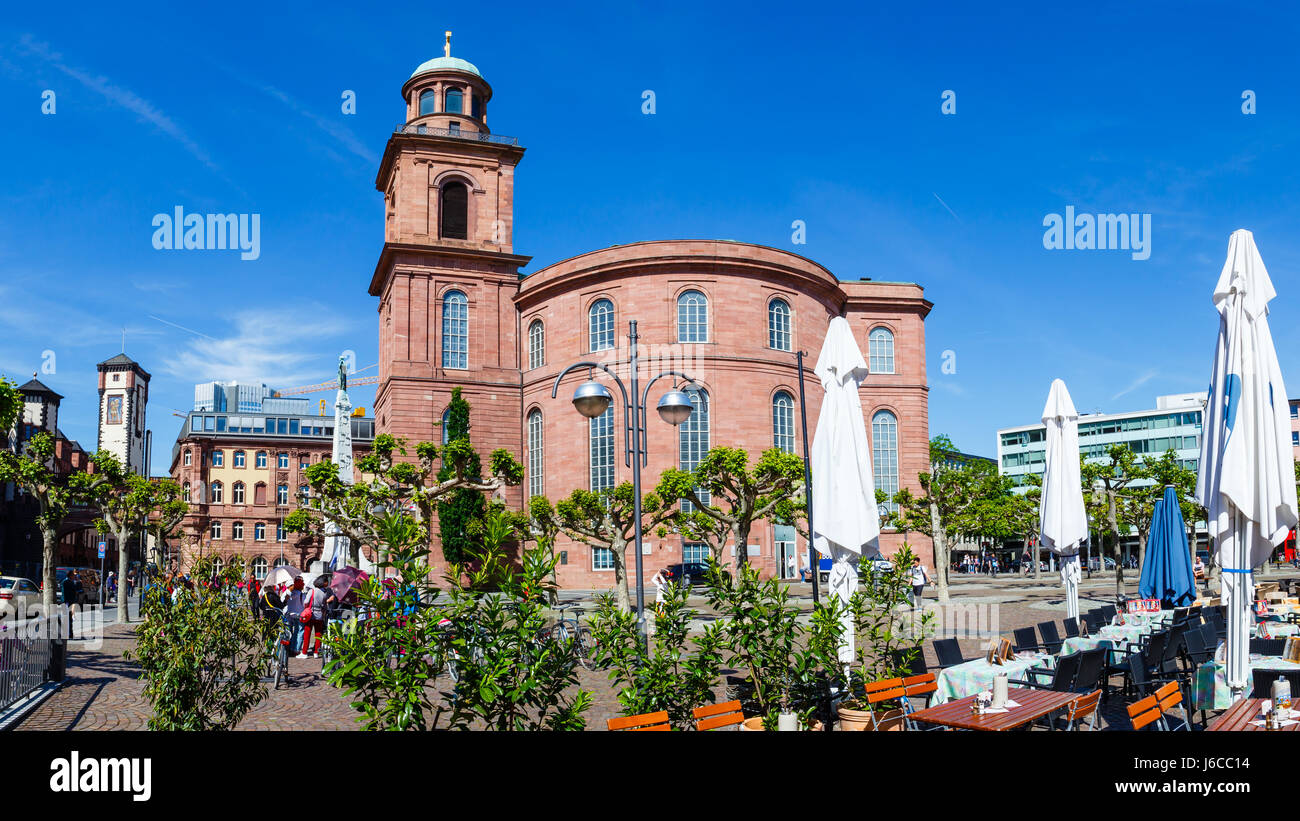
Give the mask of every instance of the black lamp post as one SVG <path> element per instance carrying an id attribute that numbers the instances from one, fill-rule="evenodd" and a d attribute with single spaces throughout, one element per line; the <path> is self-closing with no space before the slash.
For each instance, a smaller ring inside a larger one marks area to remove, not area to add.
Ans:
<path id="1" fill-rule="evenodd" d="M 666 370 L 651 378 L 638 396 L 638 344 L 637 321 L 629 321 L 629 343 L 630 349 L 629 376 L 630 386 L 626 387 L 616 373 L 604 364 L 591 361 L 578 362 L 567 367 L 556 376 L 551 397 L 556 397 L 561 380 L 571 371 L 584 368 L 604 370 L 619 388 L 625 410 L 625 463 L 633 469 L 634 514 L 634 539 L 638 634 L 644 651 L 647 643 L 642 552 L 642 498 L 641 469 L 648 459 L 646 443 L 645 415 L 650 387 L 659 379 L 666 376 L 680 377 L 685 383 L 698 384 L 689 376 L 676 370 Z M 576 388 L 572 401 L 579 413 L 590 420 L 601 416 L 611 405 L 613 397 L 608 388 L 590 378 Z M 693 409 L 693 404 L 688 394 L 675 387 L 658 400 L 657 411 L 663 420 L 675 426 L 687 420 Z"/>

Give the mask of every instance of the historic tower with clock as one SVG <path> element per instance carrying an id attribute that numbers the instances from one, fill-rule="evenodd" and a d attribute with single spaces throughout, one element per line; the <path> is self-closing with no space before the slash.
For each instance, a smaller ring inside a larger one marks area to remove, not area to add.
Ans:
<path id="1" fill-rule="evenodd" d="M 146 409 L 150 376 L 141 366 L 123 353 L 97 364 L 99 403 L 98 448 L 113 453 L 128 470 L 147 477 L 149 468 L 146 464 Z"/>

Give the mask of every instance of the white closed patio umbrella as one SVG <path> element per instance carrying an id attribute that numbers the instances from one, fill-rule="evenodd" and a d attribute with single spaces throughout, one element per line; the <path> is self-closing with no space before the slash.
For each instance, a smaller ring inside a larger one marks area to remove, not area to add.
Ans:
<path id="1" fill-rule="evenodd" d="M 1249 642 L 1254 592 L 1252 569 L 1263 563 L 1298 521 L 1288 401 L 1268 321 L 1268 303 L 1276 294 L 1250 231 L 1239 229 L 1231 235 L 1227 257 L 1212 298 L 1221 319 L 1204 422 L 1197 488 L 1198 499 L 1207 510 L 1209 530 L 1216 542 L 1222 592 L 1228 611 L 1226 679 L 1234 700 L 1243 696 L 1250 685 Z"/>
<path id="2" fill-rule="evenodd" d="M 880 529 L 871 462 L 871 454 L 858 387 L 867 374 L 867 366 L 846 319 L 835 316 L 831 321 L 814 370 L 825 391 L 810 452 L 812 486 L 813 544 L 818 552 L 832 559 L 828 592 L 846 604 L 856 589 L 858 580 L 857 567 L 860 556 L 878 554 Z M 853 621 L 846 614 L 838 657 L 846 665 L 854 660 Z"/>
<path id="3" fill-rule="evenodd" d="M 1066 588 L 1067 618 L 1078 618 L 1078 586 L 1080 578 L 1079 549 L 1089 532 L 1081 485 L 1081 473 L 1078 440 L 1078 414 L 1064 382 L 1060 378 L 1053 380 L 1041 419 L 1046 427 L 1046 457 L 1040 502 L 1040 536 L 1042 545 L 1060 557 L 1062 583 Z"/>

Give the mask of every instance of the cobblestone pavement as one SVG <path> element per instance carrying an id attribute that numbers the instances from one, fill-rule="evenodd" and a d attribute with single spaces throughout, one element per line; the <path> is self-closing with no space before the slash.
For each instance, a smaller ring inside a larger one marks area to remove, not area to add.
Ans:
<path id="1" fill-rule="evenodd" d="M 121 655 L 134 644 L 133 625 L 109 625 L 105 628 L 103 646 L 97 650 L 70 648 L 67 682 L 19 724 L 17 730 L 144 730 L 150 713 L 143 695 L 138 666 Z M 355 712 L 349 707 L 342 692 L 329 685 L 320 675 L 322 661 L 291 659 L 292 686 L 270 691 L 268 699 L 253 710 L 238 727 L 242 730 L 356 730 Z M 1033 579 L 958 575 L 952 579 L 953 603 L 997 605 L 995 630 L 1010 637 L 1011 629 L 1064 618 L 1065 606 L 1062 591 L 1054 578 Z M 590 728 L 603 729 L 606 719 L 620 714 L 616 693 L 603 672 L 579 670 L 580 685 L 594 693 L 594 705 L 587 715 Z M 1085 610 L 1114 600 L 1115 582 L 1112 575 L 1097 575 L 1080 583 L 1080 607 Z M 791 592 L 804 608 L 811 607 L 811 591 L 807 584 L 792 584 Z M 965 637 L 959 641 L 966 656 L 978 655 L 986 639 Z M 1125 726 L 1122 705 L 1114 704 L 1106 712 L 1107 724 Z M 702 619 L 710 618 L 703 597 L 692 597 L 691 605 L 700 610 Z M 1265 576 L 1269 582 L 1297 576 L 1294 572 Z M 927 664 L 938 664 L 928 641 L 925 650 Z M 591 602 L 589 595 L 566 594 L 565 599 Z M 1136 573 L 1128 573 L 1128 592 L 1136 590 Z M 927 592 L 927 603 L 933 604 L 933 590 Z"/>

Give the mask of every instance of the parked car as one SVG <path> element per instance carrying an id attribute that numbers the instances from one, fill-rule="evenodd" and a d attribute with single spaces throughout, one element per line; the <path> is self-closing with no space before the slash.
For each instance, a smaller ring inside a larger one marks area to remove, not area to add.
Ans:
<path id="1" fill-rule="evenodd" d="M 7 616 L 12 613 L 17 615 L 18 619 L 25 618 L 29 608 L 41 603 L 41 594 L 39 586 L 31 580 L 25 578 L 9 576 L 0 576 L 0 615 Z"/>
<path id="2" fill-rule="evenodd" d="M 98 603 L 100 581 L 98 572 L 92 568 L 76 567 L 56 567 L 55 600 L 57 604 L 62 604 L 62 581 L 70 573 L 74 573 L 81 582 L 82 588 L 78 603 L 81 607 L 91 603 Z"/>
<path id="3" fill-rule="evenodd" d="M 672 581 L 681 583 L 688 587 L 706 586 L 708 565 L 701 562 L 671 564 L 667 569 L 667 574 Z M 725 578 L 730 578 L 730 572 L 724 569 L 723 573 Z"/>

